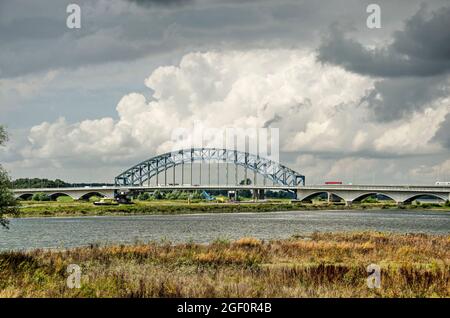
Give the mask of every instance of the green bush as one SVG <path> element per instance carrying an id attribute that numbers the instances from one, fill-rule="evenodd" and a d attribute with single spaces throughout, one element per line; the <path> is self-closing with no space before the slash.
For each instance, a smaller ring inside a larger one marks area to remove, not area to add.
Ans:
<path id="1" fill-rule="evenodd" d="M 178 199 L 183 200 L 187 200 L 189 198 L 190 194 L 186 192 L 185 193 L 184 191 L 180 193 L 178 197 Z"/>
<path id="2" fill-rule="evenodd" d="M 202 200 L 202 196 L 200 191 L 194 191 L 191 195 L 191 199 L 196 200 Z"/>
<path id="3" fill-rule="evenodd" d="M 180 194 L 178 190 L 174 190 L 174 191 L 167 193 L 166 198 L 166 199 L 171 200 L 176 200 L 178 199 Z"/>
<path id="4" fill-rule="evenodd" d="M 102 199 L 101 197 L 97 196 L 93 195 L 95 196 L 91 196 L 88 200 L 90 202 L 94 202 L 98 201 Z"/>
<path id="5" fill-rule="evenodd" d="M 153 199 L 158 200 L 163 199 L 164 197 L 162 193 L 158 190 L 157 190 L 153 192 L 152 197 Z"/>
<path id="6" fill-rule="evenodd" d="M 57 197 L 56 201 L 59 202 L 71 202 L 75 200 L 72 197 L 68 196 L 60 196 L 58 197 Z"/>
<path id="7" fill-rule="evenodd" d="M 377 198 L 373 196 L 370 196 L 362 200 L 362 203 L 378 203 L 378 199 Z"/>
<path id="8" fill-rule="evenodd" d="M 138 200 L 143 201 L 149 200 L 150 198 L 151 197 L 149 193 L 145 192 L 141 193 L 138 196 Z"/>
<path id="9" fill-rule="evenodd" d="M 50 197 L 47 194 L 43 193 L 36 193 L 32 196 L 32 200 L 35 201 L 50 201 Z"/>

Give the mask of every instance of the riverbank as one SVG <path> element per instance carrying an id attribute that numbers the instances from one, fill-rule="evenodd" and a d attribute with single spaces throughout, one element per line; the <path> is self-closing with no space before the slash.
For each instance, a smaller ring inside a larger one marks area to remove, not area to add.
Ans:
<path id="1" fill-rule="evenodd" d="M 406 209 L 411 210 L 417 209 L 424 210 L 439 210 L 450 211 L 450 207 L 444 205 L 425 203 L 419 205 L 415 204 L 404 206 L 399 206 L 394 203 L 366 203 L 356 204 L 349 206 L 337 203 L 333 204 L 328 204 L 324 202 L 311 204 L 286 201 L 260 202 L 252 203 L 207 203 L 209 202 L 188 203 L 184 201 L 172 200 L 160 200 L 156 201 L 135 201 L 134 204 L 127 204 L 104 206 L 96 206 L 89 202 L 78 201 L 68 202 L 58 202 L 52 201 L 44 202 L 24 201 L 21 205 L 19 217 L 42 217 L 83 216 L 112 215 L 164 215 L 183 214 L 206 213 L 223 213 L 256 212 L 291 211 L 328 210 L 358 210 L 383 209 L 394 210 L 398 209 L 402 210 Z"/>
<path id="2" fill-rule="evenodd" d="M 218 240 L 210 244 L 184 244 L 156 243 L 99 247 L 93 246 L 60 251 L 36 250 L 29 252 L 0 252 L 0 297 L 450 297 L 450 235 L 440 236 L 420 234 L 392 234 L 372 232 L 354 233 L 315 233 L 307 237 L 294 236 L 290 239 L 263 241 L 253 238 L 245 238 L 235 241 Z M 381 287 L 372 289 L 367 286 L 367 266 L 372 263 L 381 266 Z M 69 288 L 66 283 L 68 274 L 66 269 L 70 263 L 81 267 L 81 288 Z"/>

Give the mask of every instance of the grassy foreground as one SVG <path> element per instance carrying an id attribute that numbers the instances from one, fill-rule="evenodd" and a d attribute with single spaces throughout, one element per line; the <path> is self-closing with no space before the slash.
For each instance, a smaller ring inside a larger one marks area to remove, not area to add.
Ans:
<path id="1" fill-rule="evenodd" d="M 130 205 L 104 206 L 96 206 L 89 202 L 82 201 L 64 202 L 57 202 L 53 201 L 47 202 L 21 201 L 20 216 L 24 217 L 59 216 L 128 215 L 173 214 L 208 213 L 253 212 L 289 211 L 308 210 L 334 210 L 369 209 L 418 209 L 445 210 L 450 211 L 450 207 L 434 204 L 411 205 L 398 207 L 395 203 L 369 203 L 355 204 L 351 206 L 346 206 L 343 204 L 328 204 L 325 202 L 315 202 L 314 204 L 300 203 L 291 203 L 287 200 L 274 201 L 254 203 L 215 203 L 201 202 L 188 204 L 186 201 L 174 200 L 159 200 L 155 201 L 136 201 Z"/>
<path id="2" fill-rule="evenodd" d="M 390 234 L 371 232 L 358 233 L 314 234 L 309 237 L 295 237 L 291 239 L 262 242 L 253 238 L 243 238 L 235 242 L 217 241 L 209 245 L 157 243 L 102 247 L 92 246 L 62 251 L 0 252 L 0 297 L 450 297 L 450 236 L 438 236 L 419 234 Z M 381 289 L 371 289 L 366 286 L 367 275 L 366 268 L 371 262 L 381 266 Z M 66 284 L 68 264 L 78 264 L 82 269 L 81 288 L 68 288 Z"/>

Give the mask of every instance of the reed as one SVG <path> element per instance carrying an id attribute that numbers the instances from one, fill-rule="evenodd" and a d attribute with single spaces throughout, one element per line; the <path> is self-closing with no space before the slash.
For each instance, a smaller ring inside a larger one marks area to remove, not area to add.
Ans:
<path id="1" fill-rule="evenodd" d="M 233 242 L 218 240 L 208 245 L 191 243 L 174 245 L 169 242 L 152 242 L 145 244 L 100 246 L 94 245 L 61 251 L 55 250 L 35 250 L 27 252 L 0 252 L 0 297 L 7 297 L 450 297 L 450 235 L 401 234 L 370 232 L 353 233 L 315 233 L 309 236 L 297 236 L 289 239 L 264 241 L 254 238 L 245 237 Z M 69 289 L 65 283 L 68 275 L 66 271 L 68 264 L 77 264 L 82 267 L 81 288 Z M 381 289 L 368 289 L 366 282 L 368 275 L 366 268 L 371 263 L 381 266 Z"/>

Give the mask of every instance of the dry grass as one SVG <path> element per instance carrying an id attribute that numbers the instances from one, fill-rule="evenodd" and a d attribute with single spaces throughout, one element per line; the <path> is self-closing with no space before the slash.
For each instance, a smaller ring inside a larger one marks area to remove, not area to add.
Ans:
<path id="1" fill-rule="evenodd" d="M 317 233 L 309 237 L 297 237 L 290 239 L 264 242 L 254 238 L 243 238 L 235 242 L 217 241 L 209 245 L 156 243 L 126 246 L 89 247 L 60 251 L 5 252 L 0 254 L 0 297 L 7 297 L 450 297 L 450 236 L 437 236 L 418 234 L 393 234 L 364 232 L 360 233 Z M 66 267 L 72 263 L 80 265 L 82 269 L 81 289 L 69 289 L 66 285 Z M 369 289 L 366 284 L 366 266 L 372 263 L 381 265 L 381 289 Z"/>

